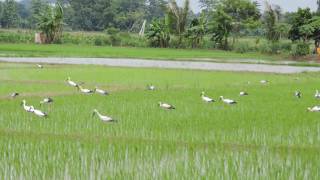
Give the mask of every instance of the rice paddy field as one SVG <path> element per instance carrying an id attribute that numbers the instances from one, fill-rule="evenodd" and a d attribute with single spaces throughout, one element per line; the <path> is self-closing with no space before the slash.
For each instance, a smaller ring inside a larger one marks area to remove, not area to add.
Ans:
<path id="1" fill-rule="evenodd" d="M 314 97 L 315 90 L 320 88 L 319 73 L 307 73 L 287 75 L 255 73 L 221 72 L 132 68 L 115 68 L 96 66 L 47 65 L 41 70 L 33 64 L 20 64 L 0 63 L 0 179 L 247 179 L 320 179 L 320 114 L 307 112 L 307 108 L 320 104 Z M 69 75 L 75 82 L 83 82 L 86 89 L 98 86 L 109 91 L 110 96 L 84 95 L 66 84 L 65 80 Z M 219 101 L 211 104 L 204 103 L 200 97 L 201 91 L 206 91 L 207 95 L 217 99 L 220 95 L 239 101 L 235 106 L 226 105 Z M 23 99 L 49 114 L 49 118 L 40 118 L 24 111 L 20 104 Z M 117 123 L 103 123 L 96 117 L 92 117 L 93 108 L 117 119 Z M 157 104 L 160 100 L 175 105 L 176 109 L 171 111 L 160 109 Z M 48 96 L 54 99 L 53 105 L 39 105 L 40 100 Z M 146 91 L 146 85 L 152 83 L 157 87 L 157 91 Z M 294 92 L 299 89 L 303 94 L 301 99 L 294 98 Z M 239 97 L 239 91 L 247 91 L 250 95 L 246 97 Z M 13 92 L 19 92 L 20 96 L 13 98 L 8 97 Z M 264 85 L 259 82 L 264 79 L 269 80 L 269 84 Z"/>

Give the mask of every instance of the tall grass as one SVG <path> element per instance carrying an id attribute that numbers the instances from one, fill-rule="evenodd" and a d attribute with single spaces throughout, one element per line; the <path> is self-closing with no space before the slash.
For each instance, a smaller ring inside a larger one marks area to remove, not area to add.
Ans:
<path id="1" fill-rule="evenodd" d="M 112 46 L 112 39 L 111 35 L 107 35 L 106 33 L 98 32 L 64 32 L 61 39 L 60 43 L 66 44 L 83 45 Z M 32 30 L 0 30 L 0 43 L 34 43 L 34 38 L 36 31 Z M 146 39 L 142 38 L 135 34 L 121 32 L 118 36 L 120 41 L 115 45 L 125 47 L 147 47 L 148 45 Z M 96 43 L 99 41 L 100 43 Z"/>
<path id="2" fill-rule="evenodd" d="M 102 46 L 125 47 L 138 47 L 143 48 L 151 46 L 148 41 L 145 37 L 140 37 L 136 34 L 126 32 L 122 32 L 113 34 L 109 34 L 105 32 L 64 32 L 61 39 L 58 43 L 63 44 L 95 46 Z M 291 41 L 283 39 L 281 41 L 273 43 L 269 42 L 263 37 L 241 37 L 233 43 L 231 38 L 230 41 L 230 45 L 229 49 L 235 52 L 244 54 L 249 53 L 259 53 L 266 54 L 266 56 L 271 54 L 284 56 L 288 58 L 290 54 L 299 55 L 296 51 L 296 45 L 291 42 Z M 0 43 L 23 43 L 34 44 L 34 30 L 3 30 L 3 28 L 0 32 Z M 189 41 L 186 39 L 179 40 L 179 38 L 172 35 L 171 38 L 169 47 L 173 49 L 191 49 L 192 47 Z M 207 50 L 212 49 L 217 49 L 217 45 L 211 40 L 210 36 L 205 36 L 202 42 L 197 49 L 203 49 Z M 308 44 L 311 46 L 314 44 L 310 43 Z M 278 58 L 283 58 L 279 56 Z"/>
<path id="3" fill-rule="evenodd" d="M 0 42 L 3 43 L 33 43 L 34 41 L 34 32 L 32 31 L 28 31 L 18 30 L 14 31 L 0 30 Z"/>

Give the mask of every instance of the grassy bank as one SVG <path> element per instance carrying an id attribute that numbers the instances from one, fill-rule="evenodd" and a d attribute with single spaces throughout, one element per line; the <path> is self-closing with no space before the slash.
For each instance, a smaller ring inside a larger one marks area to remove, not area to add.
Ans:
<path id="1" fill-rule="evenodd" d="M 268 60 L 277 60 L 282 58 L 279 56 L 275 56 L 265 55 L 258 53 L 238 53 L 225 51 L 215 50 L 201 50 L 197 49 L 193 50 L 177 49 L 168 49 L 146 48 L 113 47 L 90 46 L 86 45 L 46 45 L 24 44 L 0 44 L 0 56 L 5 57 L 73 57 L 93 57 L 128 58 L 158 59 L 182 60 L 199 60 L 197 59 L 210 60 L 218 59 L 227 60 L 237 59 Z"/>
<path id="2" fill-rule="evenodd" d="M 107 178 L 126 179 L 195 179 L 201 177 L 211 179 L 259 179 L 263 176 L 267 179 L 319 179 L 319 152 L 320 146 L 319 131 L 320 127 L 319 114 L 306 112 L 306 108 L 320 103 L 313 96 L 320 82 L 317 73 L 307 73 L 291 75 L 283 75 L 251 73 L 213 72 L 200 71 L 129 68 L 110 68 L 95 66 L 76 66 L 48 65 L 43 69 L 37 69 L 33 64 L 12 64 L 0 63 L 0 138 L 0 179 L 29 179 L 103 179 Z M 77 82 L 84 82 L 85 88 L 92 88 L 97 85 L 110 91 L 111 95 L 106 97 L 80 94 L 77 90 L 67 86 L 64 81 L 69 75 Z M 219 101 L 210 105 L 202 102 L 199 95 L 203 90 L 217 100 L 220 95 L 237 100 L 238 104 L 234 106 L 225 105 Z M 49 113 L 49 119 L 40 119 L 29 113 L 24 112 L 19 103 L 23 100 Z M 90 117 L 94 108 L 117 119 L 116 124 L 104 124 L 97 119 Z M 157 101 L 164 101 L 176 105 L 176 111 L 166 111 L 157 106 Z M 52 96 L 55 101 L 53 105 L 39 107 L 39 101 L 46 96 Z M 152 82 L 158 87 L 158 91 L 150 92 L 145 90 L 145 86 Z M 297 88 L 303 92 L 303 99 L 297 99 L 292 95 Z M 22 96 L 15 99 L 8 98 L 8 94 L 14 91 L 20 92 Z M 239 97 L 239 91 L 248 91 L 250 95 L 246 97 Z M 271 82 L 267 85 L 259 84 L 263 78 Z"/>

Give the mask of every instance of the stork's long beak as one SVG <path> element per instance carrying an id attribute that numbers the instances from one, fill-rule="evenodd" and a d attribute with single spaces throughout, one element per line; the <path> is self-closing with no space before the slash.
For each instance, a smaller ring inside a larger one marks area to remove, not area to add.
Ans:
<path id="1" fill-rule="evenodd" d="M 93 112 L 91 116 L 93 118 L 95 116 L 95 112 Z"/>

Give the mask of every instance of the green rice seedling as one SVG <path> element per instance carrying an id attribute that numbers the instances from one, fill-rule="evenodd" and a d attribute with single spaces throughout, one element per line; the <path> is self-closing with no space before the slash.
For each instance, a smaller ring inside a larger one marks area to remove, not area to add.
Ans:
<path id="1" fill-rule="evenodd" d="M 318 73 L 307 73 L 288 75 L 256 73 L 220 72 L 137 68 L 116 68 L 93 66 L 46 65 L 44 70 L 35 69 L 33 64 L 18 64 L 0 63 L 0 179 L 151 179 L 315 179 L 319 178 L 320 125 L 319 114 L 307 112 L 308 107 L 320 104 L 314 97 L 315 90 L 319 88 Z M 70 76 L 75 82 L 83 82 L 86 88 L 100 87 L 109 91 L 110 96 L 102 96 L 98 94 L 84 95 L 66 84 L 65 79 Z M 24 111 L 20 104 L 24 98 L 29 104 L 48 112 L 49 118 L 43 119 Z M 117 119 L 117 123 L 105 123 L 91 116 L 94 108 Z M 218 101 L 220 95 L 236 100 L 238 104 L 233 107 Z M 177 108 L 173 111 L 166 111 L 158 107 L 158 101 L 168 102 Z M 203 90 L 217 101 L 210 104 L 202 102 L 200 95 Z M 39 105 L 40 100 L 47 96 L 53 97 L 54 103 L 49 107 Z M 7 97 L 13 90 L 22 94 L 14 99 Z M 157 91 L 147 91 L 145 87 L 151 83 L 157 87 Z M 294 98 L 294 93 L 298 88 L 303 94 L 301 99 Z M 239 96 L 239 91 L 247 91 L 250 96 L 243 97 Z M 264 85 L 259 82 L 265 78 L 271 83 Z"/>

